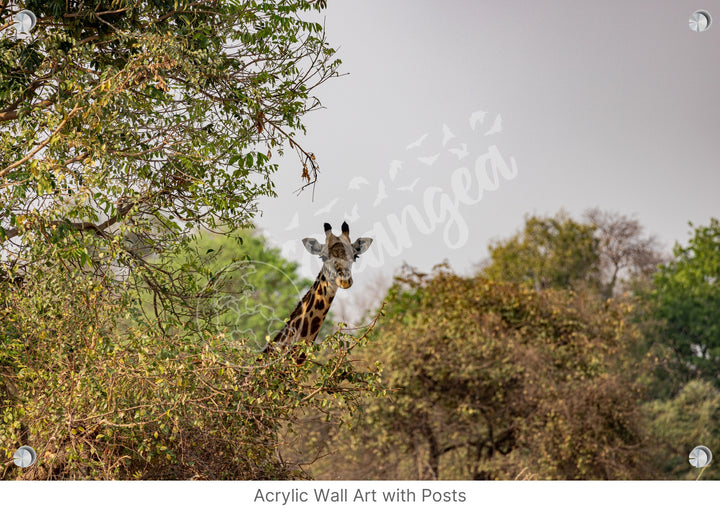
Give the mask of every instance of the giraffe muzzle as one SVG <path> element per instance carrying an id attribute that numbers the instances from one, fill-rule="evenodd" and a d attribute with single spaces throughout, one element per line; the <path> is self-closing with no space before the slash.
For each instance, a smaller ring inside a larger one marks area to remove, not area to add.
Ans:
<path id="1" fill-rule="evenodd" d="M 353 281 L 352 277 L 342 277 L 338 276 L 337 278 L 337 282 L 338 286 L 344 289 L 347 289 L 351 287 L 353 283 Z"/>

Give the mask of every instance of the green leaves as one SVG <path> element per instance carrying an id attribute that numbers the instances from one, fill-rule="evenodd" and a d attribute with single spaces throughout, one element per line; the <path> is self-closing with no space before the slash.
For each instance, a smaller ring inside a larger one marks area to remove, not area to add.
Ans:
<path id="1" fill-rule="evenodd" d="M 651 296 L 653 316 L 663 321 L 663 327 L 656 337 L 659 342 L 673 350 L 676 357 L 675 367 L 681 372 L 686 380 L 694 377 L 706 379 L 720 388 L 720 221 L 712 218 L 709 225 L 696 227 L 687 247 L 676 245 L 674 251 L 675 259 L 658 271 L 653 280 L 653 289 Z"/>
<path id="2" fill-rule="evenodd" d="M 689 465 L 686 454 L 701 443 L 714 451 L 720 449 L 720 392 L 712 383 L 701 380 L 689 381 L 673 398 L 666 400 L 656 400 L 648 403 L 648 422 L 659 445 L 652 452 L 651 460 L 668 476 L 678 479 L 697 480 L 699 472 Z M 720 479 L 717 469 L 711 469 L 703 475 L 703 479 Z M 673 451 L 683 451 L 682 455 Z"/>
<path id="3" fill-rule="evenodd" d="M 386 299 L 387 315 L 362 353 L 367 364 L 379 360 L 383 365 L 382 381 L 388 388 L 390 400 L 369 403 L 352 434 L 341 434 L 333 444 L 345 454 L 324 467 L 335 474 L 349 464 L 358 465 L 349 476 L 393 478 L 512 479 L 522 475 L 548 479 L 630 478 L 643 471 L 636 453 L 645 445 L 637 388 L 626 362 L 627 345 L 634 337 L 627 323 L 627 307 L 616 301 L 602 302 L 589 293 L 548 289 L 538 292 L 526 285 L 492 281 L 480 275 L 472 278 L 460 277 L 441 264 L 429 276 L 406 270 L 397 280 Z"/>
<path id="4" fill-rule="evenodd" d="M 599 265 L 598 242 L 594 235 L 594 227 L 576 222 L 561 212 L 554 217 L 542 218 L 535 216 L 527 218 L 524 229 L 514 236 L 504 241 L 500 241 L 490 246 L 490 263 L 483 271 L 489 278 L 523 283 L 539 289 L 551 287 L 560 288 L 571 288 L 582 283 L 593 285 L 598 283 Z"/>
<path id="5" fill-rule="evenodd" d="M 251 224 L 258 196 L 275 195 L 273 154 L 279 155 L 291 136 L 304 131 L 303 117 L 319 103 L 313 89 L 335 75 L 338 65 L 318 23 L 308 20 L 325 2 L 289 1 L 190 2 L 166 0 L 78 2 L 28 0 L 23 4 L 42 20 L 26 40 L 0 40 L 0 316 L 0 379 L 12 379 L 13 395 L 0 383 L 0 410 L 9 425 L 0 427 L 0 448 L 17 443 L 22 425 L 44 455 L 35 477 L 99 478 L 244 477 L 283 478 L 304 475 L 276 459 L 273 432 L 295 421 L 295 409 L 351 407 L 372 379 L 349 367 L 346 350 L 335 344 L 326 359 L 333 368 L 309 362 L 300 369 L 292 359 L 262 368 L 239 335 L 221 337 L 220 321 L 203 320 L 211 298 L 232 282 L 206 262 L 236 248 L 236 244 L 214 243 L 205 253 L 186 260 L 195 231 L 208 228 L 232 233 Z M 259 304 L 289 312 L 297 299 L 294 286 L 281 285 L 278 271 L 254 278 L 264 297 Z M 263 260 L 296 281 L 293 267 L 248 234 L 242 252 Z M 293 139 L 293 149 L 302 154 L 301 144 Z M 239 299 L 225 298 L 226 309 Z"/>
<path id="6" fill-rule="evenodd" d="M 274 450 L 281 445 L 278 429 L 290 430 L 305 411 L 333 412 L 344 422 L 355 411 L 361 397 L 379 388 L 376 372 L 356 369 L 347 352 L 365 342 L 340 333 L 323 342 L 298 345 L 310 360 L 299 366 L 293 356 L 261 357 L 222 322 L 210 331 L 176 322 L 196 323 L 197 311 L 188 322 L 181 313 L 171 314 L 161 307 L 159 317 L 149 325 L 142 324 L 141 310 L 154 311 L 116 283 L 85 274 L 96 258 L 97 249 L 66 247 L 74 241 L 58 230 L 56 244 L 20 285 L 0 282 L 0 373 L 0 455 L 12 455 L 17 441 L 30 441 L 43 451 L 37 467 L 29 476 L 42 479 L 221 479 L 294 478 L 306 476 L 292 462 L 280 461 Z M 214 272 L 218 289 L 206 289 L 192 308 L 214 293 L 231 294 L 234 280 L 259 284 L 260 300 L 288 313 L 298 298 L 295 290 L 278 297 L 279 291 L 288 291 L 285 281 L 293 278 L 303 290 L 309 282 L 300 280 L 276 250 L 266 248 L 264 241 L 248 234 L 241 238 L 245 246 L 237 248 L 238 239 L 201 240 L 195 258 L 203 262 L 182 261 L 179 266 L 192 280 L 201 271 Z M 240 279 L 217 273 L 241 254 L 272 267 L 268 270 L 248 270 Z M 223 299 L 226 307 L 250 308 L 240 292 Z M 29 475 L 17 469 L 5 470 L 6 477 Z M 69 272 L 64 266 L 69 258 L 77 265 Z"/>
<path id="7" fill-rule="evenodd" d="M 39 230 L 68 219 L 78 241 L 93 237 L 96 247 L 114 246 L 117 253 L 105 253 L 105 263 L 92 262 L 103 271 L 126 266 L 137 272 L 146 264 L 137 255 L 140 242 L 145 253 L 168 253 L 187 239 L 194 227 L 217 224 L 232 230 L 250 224 L 254 211 L 253 200 L 262 195 L 274 195 L 272 152 L 280 153 L 289 136 L 304 130 L 302 119 L 319 101 L 310 95 L 314 88 L 335 74 L 338 64 L 332 60 L 333 51 L 323 39 L 321 25 L 304 19 L 306 13 L 319 10 L 319 2 L 278 1 L 274 2 L 217 2 L 211 3 L 134 1 L 69 4 L 60 1 L 26 3 L 43 21 L 28 40 L 4 41 L 0 49 L 0 171 L 0 206 L 5 207 L 0 223 L 5 235 L 13 235 L 25 263 L 44 252 L 46 234 Z M 34 199 L 35 215 L 29 219 L 28 199 Z M 26 225 L 15 225 L 15 216 L 25 215 Z M 183 293 L 161 293 L 182 298 Z"/>

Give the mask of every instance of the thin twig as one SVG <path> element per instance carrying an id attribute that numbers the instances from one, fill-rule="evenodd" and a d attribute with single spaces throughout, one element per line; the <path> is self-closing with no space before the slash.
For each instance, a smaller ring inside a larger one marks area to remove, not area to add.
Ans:
<path id="1" fill-rule="evenodd" d="M 37 145 L 31 152 L 21 159 L 0 171 L 0 177 L 2 177 L 15 168 L 21 165 L 29 160 L 36 154 L 45 147 L 56 134 L 60 132 L 60 131 L 71 117 L 80 109 L 77 103 L 71 111 L 54 131 L 51 135 Z"/>

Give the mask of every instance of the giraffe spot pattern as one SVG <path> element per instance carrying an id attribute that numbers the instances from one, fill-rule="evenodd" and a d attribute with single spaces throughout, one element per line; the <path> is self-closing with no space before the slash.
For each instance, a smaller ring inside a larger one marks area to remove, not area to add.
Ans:
<path id="1" fill-rule="evenodd" d="M 313 318 L 311 326 L 311 331 L 312 335 L 316 335 L 319 331 L 321 324 L 321 317 L 317 316 Z"/>
<path id="2" fill-rule="evenodd" d="M 309 319 L 307 318 L 306 317 L 303 321 L 301 332 L 301 336 L 303 336 L 303 337 L 308 335 L 309 327 Z"/>
<path id="3" fill-rule="evenodd" d="M 291 314 L 287 324 L 277 335 L 273 341 L 280 346 L 290 346 L 293 342 L 305 339 L 314 340 L 318 333 L 332 303 L 337 286 L 343 287 L 337 282 L 336 275 L 342 278 L 349 277 L 349 271 L 344 267 L 340 267 L 332 273 L 333 283 L 329 285 L 327 275 L 322 270 L 309 291 L 305 295 L 297 305 Z M 339 242 L 341 239 L 330 234 L 326 238 L 327 256 L 321 257 L 325 262 L 328 258 L 354 261 L 358 257 L 350 254 L 349 227 L 346 222 L 343 222 L 342 229 L 345 243 Z M 305 358 L 304 354 L 299 354 L 296 358 L 298 363 L 304 362 Z M 325 227 L 326 233 L 332 229 L 326 222 Z M 271 347 L 267 347 L 266 352 L 271 351 Z"/>

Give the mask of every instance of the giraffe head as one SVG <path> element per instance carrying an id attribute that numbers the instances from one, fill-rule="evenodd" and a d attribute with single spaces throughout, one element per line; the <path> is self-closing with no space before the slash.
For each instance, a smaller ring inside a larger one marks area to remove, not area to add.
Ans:
<path id="1" fill-rule="evenodd" d="M 324 223 L 325 239 L 324 245 L 312 238 L 306 238 L 302 241 L 305 247 L 311 254 L 319 255 L 323 262 L 323 272 L 329 284 L 345 289 L 349 288 L 353 283 L 351 271 L 353 264 L 360 254 L 364 253 L 369 247 L 373 239 L 369 238 L 359 238 L 352 242 L 350 240 L 348 223 L 343 222 L 340 236 L 333 235 L 331 225 Z"/>

